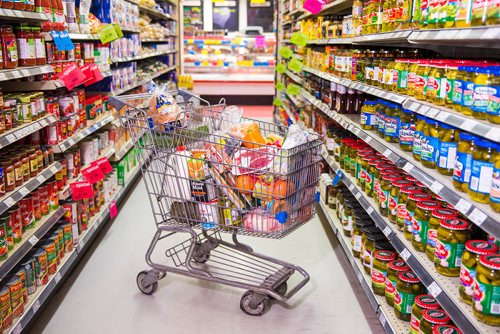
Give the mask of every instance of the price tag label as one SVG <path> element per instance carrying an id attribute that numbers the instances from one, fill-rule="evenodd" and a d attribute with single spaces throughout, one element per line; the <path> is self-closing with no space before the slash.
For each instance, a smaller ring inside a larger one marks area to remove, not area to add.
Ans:
<path id="1" fill-rule="evenodd" d="M 104 174 L 112 173 L 113 169 L 107 157 L 103 157 L 91 163 L 92 166 L 98 166 Z"/>
<path id="2" fill-rule="evenodd" d="M 23 77 L 24 75 L 25 77 L 30 75 L 30 72 L 28 70 L 24 69 L 20 70 L 20 71 Z"/>
<path id="3" fill-rule="evenodd" d="M 379 315 L 379 319 L 381 324 L 383 327 L 385 326 L 387 321 L 385 315 L 381 312 Z"/>
<path id="4" fill-rule="evenodd" d="M 430 187 L 431 191 L 432 191 L 436 194 L 438 194 L 440 190 L 442 190 L 444 186 L 439 182 L 437 180 L 433 182 Z"/>
<path id="5" fill-rule="evenodd" d="M 285 73 L 286 71 L 286 66 L 283 64 L 278 64 L 276 67 L 276 71 L 281 74 Z"/>
<path id="6" fill-rule="evenodd" d="M 0 81 L 3 81 L 7 79 L 6 75 L 4 73 L 0 73 Z"/>
<path id="7" fill-rule="evenodd" d="M 465 119 L 460 127 L 460 128 L 465 131 L 469 131 L 473 129 L 477 123 L 476 121 Z"/>
<path id="8" fill-rule="evenodd" d="M 54 174 L 58 172 L 58 168 L 56 166 L 52 166 L 50 169 L 50 171 Z"/>
<path id="9" fill-rule="evenodd" d="M 436 117 L 440 112 L 441 111 L 435 108 L 431 108 L 426 114 L 427 117 L 435 119 Z"/>
<path id="10" fill-rule="evenodd" d="M 354 188 L 354 186 L 351 182 L 348 187 L 348 189 L 352 192 Z"/>
<path id="11" fill-rule="evenodd" d="M 498 128 L 493 127 L 486 133 L 485 138 L 487 138 L 491 140 L 496 142 L 500 142 L 500 132 L 498 129 Z"/>
<path id="12" fill-rule="evenodd" d="M 57 272 L 54 277 L 54 278 L 57 284 L 58 282 L 59 284 L 59 280 L 60 281 L 62 277 L 60 272 Z"/>
<path id="13" fill-rule="evenodd" d="M 305 47 L 307 43 L 307 36 L 299 32 L 294 32 L 296 33 L 293 33 L 291 38 L 290 41 L 291 43 L 301 47 Z"/>
<path id="14" fill-rule="evenodd" d="M 17 71 L 12 71 L 11 73 L 14 78 L 18 78 L 22 77 L 22 73 L 21 75 L 20 71 L 16 70 Z"/>
<path id="15" fill-rule="evenodd" d="M 34 313 L 36 313 L 40 307 L 40 301 L 37 299 L 36 299 L 33 304 L 32 308 Z"/>
<path id="16" fill-rule="evenodd" d="M 443 291 L 435 281 L 431 283 L 427 288 L 430 294 L 435 298 Z"/>
<path id="17" fill-rule="evenodd" d="M 274 106 L 281 107 L 283 105 L 283 101 L 279 98 L 274 98 L 273 103 Z"/>
<path id="18" fill-rule="evenodd" d="M 92 78 L 87 81 L 84 83 L 85 87 L 100 81 L 103 79 L 103 76 L 97 64 L 93 63 L 92 64 L 88 64 L 89 66 L 89 70 L 91 74 Z"/>
<path id="19" fill-rule="evenodd" d="M 44 182 L 46 179 L 44 175 L 38 175 L 36 179 L 40 184 Z"/>
<path id="20" fill-rule="evenodd" d="M 447 119 L 449 114 L 445 112 L 441 112 L 436 116 L 436 120 L 443 122 Z"/>
<path id="21" fill-rule="evenodd" d="M 300 91 L 300 86 L 299 86 L 295 84 L 289 84 L 287 87 L 287 93 L 293 95 L 298 95 Z"/>
<path id="22" fill-rule="evenodd" d="M 304 9 L 315 15 L 321 12 L 324 2 L 320 0 L 305 0 L 303 4 L 303 9 Z"/>
<path id="23" fill-rule="evenodd" d="M 94 195 L 93 186 L 92 188 L 92 183 L 88 181 L 84 181 L 80 182 L 77 182 L 70 184 L 71 193 L 74 201 L 87 198 L 92 198 Z"/>
<path id="24" fill-rule="evenodd" d="M 109 208 L 110 213 L 110 217 L 111 219 L 115 218 L 118 214 L 118 211 L 115 200 L 111 201 Z"/>
<path id="25" fill-rule="evenodd" d="M 19 334 L 21 333 L 23 328 L 21 323 L 17 323 L 19 324 L 13 329 L 13 334 Z"/>
<path id="26" fill-rule="evenodd" d="M 44 127 L 48 125 L 47 119 L 43 119 L 38 122 L 40 123 L 42 127 Z"/>
<path id="27" fill-rule="evenodd" d="M 8 143 L 12 143 L 16 141 L 16 139 L 15 135 L 11 133 L 12 134 L 10 134 L 5 137 Z"/>
<path id="28" fill-rule="evenodd" d="M 383 154 L 386 158 L 390 158 L 389 157 L 392 153 L 393 152 L 389 149 L 386 149 Z"/>
<path id="29" fill-rule="evenodd" d="M 99 40 L 100 38 L 102 44 L 106 44 L 123 37 L 123 34 L 119 25 L 115 24 L 107 24 L 100 30 L 99 35 Z"/>
<path id="30" fill-rule="evenodd" d="M 105 176 L 103 172 L 99 166 L 95 165 L 84 169 L 83 168 L 81 172 L 87 182 L 88 181 L 94 183 L 101 181 Z"/>
<path id="31" fill-rule="evenodd" d="M 414 167 L 414 165 L 409 162 L 408 162 L 404 165 L 403 169 L 406 173 L 410 173 L 411 171 Z"/>
<path id="32" fill-rule="evenodd" d="M 65 45 L 62 43 L 64 43 L 61 38 L 60 33 L 59 31 L 51 31 L 50 34 L 52 37 L 53 41 L 55 45 L 58 50 L 64 50 Z"/>
<path id="33" fill-rule="evenodd" d="M 404 259 L 402 260 L 407 261 L 411 255 L 411 254 L 406 247 L 400 254 L 400 256 Z"/>
<path id="34" fill-rule="evenodd" d="M 68 90 L 72 90 L 75 87 L 83 83 L 86 79 L 86 77 L 80 69 L 75 64 L 71 64 L 63 71 L 59 73 L 58 74 L 58 78 L 61 80 Z"/>
<path id="35" fill-rule="evenodd" d="M 374 210 L 373 207 L 370 206 L 370 208 L 369 206 L 367 210 L 366 208 L 366 211 L 370 216 L 372 212 L 373 213 Z"/>
<path id="36" fill-rule="evenodd" d="M 361 195 L 360 191 L 359 193 L 358 191 L 355 195 L 355 197 L 358 201 L 360 199 Z"/>
<path id="37" fill-rule="evenodd" d="M 383 232 L 386 237 L 388 237 L 389 236 L 391 232 L 391 228 L 388 226 L 387 226 L 383 229 L 382 233 Z"/>
<path id="38" fill-rule="evenodd" d="M 420 109 L 420 113 L 424 115 L 426 115 L 428 111 L 430 108 L 430 107 L 426 105 L 422 105 Z"/>
<path id="39" fill-rule="evenodd" d="M 358 270 L 357 277 L 360 283 L 363 281 L 363 276 L 361 272 L 359 271 Z"/>
<path id="40" fill-rule="evenodd" d="M 372 138 L 371 137 L 367 137 L 365 140 L 366 143 L 370 143 L 372 140 Z"/>
<path id="41" fill-rule="evenodd" d="M 282 82 L 278 81 L 275 86 L 276 89 L 280 91 L 282 91 L 286 89 L 285 85 Z"/>
<path id="42" fill-rule="evenodd" d="M 285 46 L 280 49 L 279 54 L 284 58 L 288 59 L 293 55 L 293 51 L 288 47 Z"/>
<path id="43" fill-rule="evenodd" d="M 16 204 L 16 201 L 11 197 L 9 197 L 7 198 L 2 202 L 8 207 L 10 207 Z"/>
<path id="44" fill-rule="evenodd" d="M 31 245 L 33 246 L 37 244 L 39 240 L 36 235 L 32 235 L 29 239 L 30 240 L 28 240 Z"/>
<path id="45" fill-rule="evenodd" d="M 454 205 L 454 208 L 463 214 L 466 214 L 470 209 L 472 205 L 470 202 L 462 198 Z"/>
<path id="46" fill-rule="evenodd" d="M 474 209 L 469 216 L 469 219 L 479 226 L 486 220 L 487 216 L 487 215 L 478 209 L 476 208 L 474 208 Z"/>

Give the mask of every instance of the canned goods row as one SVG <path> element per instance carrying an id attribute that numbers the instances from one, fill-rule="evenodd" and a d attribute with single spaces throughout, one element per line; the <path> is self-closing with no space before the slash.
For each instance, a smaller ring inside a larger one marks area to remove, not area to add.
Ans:
<path id="1" fill-rule="evenodd" d="M 0 108 L 2 112 L 0 114 L 0 133 L 1 133 L 21 125 L 30 123 L 39 119 L 47 114 L 47 110 L 46 101 L 42 92 L 26 93 L 2 94 L 0 89 Z"/>

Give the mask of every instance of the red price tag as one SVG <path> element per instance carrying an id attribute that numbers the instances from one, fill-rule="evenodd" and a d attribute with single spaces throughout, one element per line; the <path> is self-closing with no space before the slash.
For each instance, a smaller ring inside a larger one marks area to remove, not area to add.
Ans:
<path id="1" fill-rule="evenodd" d="M 98 166 L 104 174 L 107 174 L 113 171 L 113 169 L 107 157 L 103 157 L 91 163 L 92 166 Z"/>
<path id="2" fill-rule="evenodd" d="M 265 48 L 266 44 L 265 41 L 265 37 L 263 36 L 256 36 L 255 39 L 255 47 L 258 48 Z"/>
<path id="3" fill-rule="evenodd" d="M 61 80 L 68 90 L 72 90 L 75 87 L 85 82 L 86 78 L 86 76 L 76 64 L 70 64 L 66 69 L 59 73 L 58 74 L 58 78 Z"/>
<path id="4" fill-rule="evenodd" d="M 86 180 L 92 183 L 95 183 L 102 180 L 105 176 L 103 172 L 100 168 L 99 166 L 95 165 L 81 170 L 82 174 Z"/>
<path id="5" fill-rule="evenodd" d="M 118 210 L 116 204 L 117 203 L 113 200 L 110 204 L 109 208 L 110 214 L 110 218 L 112 219 L 118 215 Z"/>
<path id="6" fill-rule="evenodd" d="M 303 9 L 304 9 L 312 13 L 313 14 L 318 14 L 322 9 L 322 5 L 325 3 L 321 0 L 305 0 L 304 4 L 303 5 Z"/>
<path id="7" fill-rule="evenodd" d="M 91 63 L 93 64 L 88 64 L 89 66 L 89 70 L 91 74 L 91 78 L 90 80 L 85 82 L 84 84 L 86 87 L 97 82 L 102 80 L 103 78 L 102 73 L 101 73 L 99 68 L 97 64 Z"/>
<path id="8" fill-rule="evenodd" d="M 87 181 L 82 181 L 84 182 L 77 182 L 70 184 L 71 194 L 72 192 L 72 197 L 75 201 L 87 198 L 92 198 L 94 195 L 93 187 L 91 182 Z"/>

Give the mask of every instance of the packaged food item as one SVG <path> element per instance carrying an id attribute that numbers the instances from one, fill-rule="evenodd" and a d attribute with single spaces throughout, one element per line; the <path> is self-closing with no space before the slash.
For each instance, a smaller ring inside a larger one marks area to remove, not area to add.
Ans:
<path id="1" fill-rule="evenodd" d="M 412 185 L 412 182 L 407 180 L 401 179 L 397 179 L 391 182 L 391 187 L 390 192 L 388 196 L 388 205 L 387 203 L 388 211 L 388 218 L 391 223 L 396 224 L 397 222 L 397 213 L 400 190 L 403 187 Z"/>
<path id="2" fill-rule="evenodd" d="M 402 272 L 409 271 L 410 267 L 403 261 L 399 260 L 392 260 L 387 265 L 387 270 L 385 292 L 385 299 L 388 304 L 392 307 L 394 306 L 394 300 L 398 275 Z"/>
<path id="3" fill-rule="evenodd" d="M 446 276 L 457 277 L 460 275 L 460 269 L 463 253 L 465 248 L 465 244 L 468 239 L 468 233 L 469 223 L 462 219 L 442 220 L 438 229 L 435 250 L 434 262 L 436 270 L 441 274 Z"/>
<path id="4" fill-rule="evenodd" d="M 412 244 L 415 249 L 420 252 L 425 252 L 427 244 L 428 233 L 429 225 L 429 221 L 433 212 L 434 211 L 441 207 L 437 201 L 423 200 L 418 202 L 417 202 L 415 211 L 414 216 L 412 228 Z"/>
<path id="5" fill-rule="evenodd" d="M 472 159 L 471 176 L 469 181 L 468 194 L 474 201 L 482 203 L 489 203 L 489 195 L 491 187 L 492 177 L 492 171 L 494 167 L 493 161 L 495 149 L 498 146 L 494 143 L 484 139 L 479 139 L 477 142 L 477 147 L 472 153 Z"/>
<path id="6" fill-rule="evenodd" d="M 405 271 L 398 274 L 398 280 L 396 285 L 396 289 L 394 301 L 394 310 L 396 315 L 399 319 L 407 322 L 411 320 L 412 309 L 416 296 L 422 294 L 423 290 L 423 286 L 419 279 L 413 272 L 409 271 Z"/>
<path id="7" fill-rule="evenodd" d="M 408 109 L 402 108 L 401 111 L 399 130 L 399 146 L 403 151 L 412 152 L 413 148 L 413 143 L 415 132 L 416 127 L 415 122 L 416 124 L 416 118 L 415 113 Z"/>
<path id="8" fill-rule="evenodd" d="M 500 255 L 496 254 L 497 255 L 481 255 L 479 259 L 479 263 L 476 268 L 476 274 L 474 280 L 474 290 L 473 294 L 474 298 L 473 307 L 473 313 L 480 321 L 489 325 L 496 326 L 500 326 L 500 315 L 497 309 L 498 294 L 500 290 Z"/>
<path id="9" fill-rule="evenodd" d="M 24 297 L 22 291 L 22 280 L 18 275 L 14 275 L 7 283 L 8 288 L 9 286 L 10 292 L 11 305 L 12 311 L 12 315 L 14 319 L 19 317 L 23 314 L 24 310 Z"/>
<path id="10" fill-rule="evenodd" d="M 405 221 L 411 221 L 411 217 L 408 211 L 407 207 L 407 203 L 410 195 L 415 193 L 420 192 L 420 187 L 414 186 L 404 186 L 400 188 L 400 193 L 398 199 L 396 211 L 397 217 L 396 224 L 397 222 L 397 227 L 399 231 L 403 231 L 405 227 Z M 411 233 L 410 235 L 410 241 L 411 239 Z"/>
<path id="11" fill-rule="evenodd" d="M 493 83 L 494 69 L 489 67 L 478 67 L 476 71 L 474 79 L 474 83 L 473 102 L 471 108 L 473 117 L 478 119 L 482 119 L 484 120 L 488 118 L 488 106 L 493 96 L 496 92 L 495 88 L 491 87 Z"/>
<path id="12" fill-rule="evenodd" d="M 424 139 L 424 129 L 426 126 L 426 117 L 424 116 L 417 115 L 416 120 L 417 118 L 417 120 L 415 127 L 412 150 L 414 160 L 420 161 L 421 157 L 422 140 Z"/>
<path id="13" fill-rule="evenodd" d="M 435 248 L 436 244 L 437 236 L 437 231 L 439 227 L 442 220 L 448 220 L 458 218 L 458 213 L 456 210 L 445 208 L 440 208 L 433 210 L 429 221 L 429 227 L 428 232 L 426 249 L 425 251 L 428 258 L 432 261 L 434 261 Z"/>
<path id="14" fill-rule="evenodd" d="M 384 250 L 375 250 L 373 257 L 373 263 L 371 272 L 372 288 L 375 294 L 384 296 L 386 287 L 387 267 L 389 262 L 395 260 L 396 256 L 395 252 Z"/>
<path id="15" fill-rule="evenodd" d="M 405 215 L 404 224 L 404 235 L 407 240 L 411 241 L 413 238 L 413 229 L 414 225 L 418 225 L 415 216 L 415 212 L 417 208 L 417 204 L 422 201 L 430 201 L 431 197 L 430 195 L 421 191 L 421 187 L 418 191 L 412 192 L 408 195 L 408 201 L 406 205 L 407 215 Z M 420 233 L 420 230 L 415 233 Z"/>
<path id="16" fill-rule="evenodd" d="M 422 313 L 422 319 L 420 323 L 419 329 L 421 334 L 433 334 L 433 330 L 435 327 L 448 324 L 451 320 L 447 313 L 445 311 L 441 310 L 429 309 L 431 310 L 424 310 Z"/>
<path id="17" fill-rule="evenodd" d="M 453 175 L 454 168 L 457 155 L 457 151 L 459 140 L 459 131 L 455 127 L 448 125 L 444 123 L 439 123 L 439 131 L 438 156 L 436 168 L 439 173 L 444 175 L 451 176 Z"/>
<path id="18" fill-rule="evenodd" d="M 428 168 L 435 169 L 437 161 L 439 146 L 439 122 L 431 119 L 427 119 L 425 128 L 424 126 L 423 137 L 421 143 L 421 151 L 420 160 L 423 166 Z"/>
<path id="19" fill-rule="evenodd" d="M 411 318 L 411 323 L 410 334 L 420 334 L 420 323 L 422 319 L 422 315 L 423 311 L 428 310 L 436 310 L 441 308 L 439 304 L 431 295 L 425 294 L 416 296 L 412 309 Z"/>

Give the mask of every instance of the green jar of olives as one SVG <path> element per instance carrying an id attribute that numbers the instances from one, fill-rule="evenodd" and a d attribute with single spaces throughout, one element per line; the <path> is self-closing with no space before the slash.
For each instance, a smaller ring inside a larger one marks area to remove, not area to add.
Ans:
<path id="1" fill-rule="evenodd" d="M 421 334 L 433 334 L 433 330 L 435 327 L 448 324 L 451 320 L 447 313 L 442 310 L 426 310 L 422 312 L 422 319 L 420 323 L 419 329 Z"/>
<path id="2" fill-rule="evenodd" d="M 388 263 L 396 259 L 396 253 L 392 251 L 384 250 L 376 250 L 373 255 L 373 263 L 371 273 L 372 288 L 375 294 L 379 295 L 384 296 L 386 287 L 387 267 Z"/>
<path id="3" fill-rule="evenodd" d="M 498 311 L 498 300 L 500 293 L 500 254 L 494 255 L 482 255 L 479 260 L 479 263 L 476 269 L 476 274 L 473 294 L 474 298 L 473 309 L 473 314 L 482 322 L 494 326 L 500 326 L 500 314 Z"/>
<path id="4" fill-rule="evenodd" d="M 388 218 L 391 223 L 396 224 L 397 220 L 397 212 L 398 200 L 401 188 L 403 187 L 412 185 L 411 181 L 400 179 L 398 179 L 391 182 L 391 187 L 388 198 Z"/>
<path id="5" fill-rule="evenodd" d="M 465 250 L 462 256 L 462 262 L 460 268 L 460 280 L 459 293 L 462 300 L 467 304 L 472 305 L 473 298 L 474 280 L 476 273 L 476 268 L 478 264 L 480 256 L 485 255 L 492 255 L 498 253 L 498 246 L 483 240 L 470 240 L 465 243 Z"/>
<path id="6" fill-rule="evenodd" d="M 443 175 L 452 176 L 455 165 L 457 149 L 459 140 L 459 131 L 455 127 L 448 125 L 444 123 L 439 123 L 439 132 L 438 155 L 437 164 L 436 168 L 439 173 Z"/>
<path id="7" fill-rule="evenodd" d="M 386 239 L 384 235 L 381 232 L 379 233 L 368 234 L 364 243 L 363 261 L 364 269 L 366 273 L 366 274 L 371 275 L 371 271 L 373 263 L 373 255 L 375 248 L 375 243 L 378 242 L 382 241 Z"/>
<path id="8" fill-rule="evenodd" d="M 378 205 L 379 213 L 383 216 L 389 216 L 389 204 L 390 194 L 393 186 L 393 182 L 401 180 L 402 182 L 402 176 L 398 174 L 382 174 L 382 180 L 380 184 L 380 188 Z"/>
<path id="9" fill-rule="evenodd" d="M 410 334 L 420 334 L 419 329 L 423 311 L 428 310 L 435 310 L 440 309 L 440 305 L 431 295 L 425 294 L 421 294 L 416 297 L 414 304 L 412 308 L 411 319 L 411 323 Z"/>
<path id="10" fill-rule="evenodd" d="M 426 253 L 427 257 L 432 261 L 434 261 L 434 256 L 435 248 L 437 237 L 437 231 L 439 227 L 442 220 L 447 220 L 457 218 L 459 213 L 456 210 L 444 208 L 441 208 L 433 211 L 429 220 L 429 226 L 427 234 L 427 238 Z"/>
<path id="11" fill-rule="evenodd" d="M 396 211 L 397 215 L 397 220 L 396 220 L 398 231 L 404 231 L 405 221 L 411 221 L 411 217 L 407 209 L 407 203 L 409 199 L 409 194 L 420 193 L 420 188 L 416 186 L 412 185 L 413 186 L 405 186 L 401 187 L 400 192 L 398 198 L 398 202 Z M 411 239 L 411 233 L 410 236 Z"/>
<path id="12" fill-rule="evenodd" d="M 408 195 L 408 201 L 406 207 L 408 214 L 404 221 L 404 236 L 408 241 L 412 241 L 413 237 L 412 238 L 413 232 L 413 227 L 415 220 L 415 212 L 417 208 L 417 203 L 424 201 L 430 201 L 432 197 L 428 194 L 423 192 L 415 192 Z"/>
<path id="13" fill-rule="evenodd" d="M 410 321 L 413 304 L 416 296 L 422 294 L 423 290 L 423 285 L 415 274 L 411 271 L 406 271 L 398 274 L 398 280 L 396 285 L 396 289 L 394 301 L 394 307 L 395 315 L 401 320 L 406 321 Z"/>
<path id="14" fill-rule="evenodd" d="M 385 299 L 388 304 L 392 307 L 394 306 L 394 299 L 398 277 L 400 273 L 411 270 L 410 268 L 404 261 L 400 260 L 393 260 L 387 264 L 387 271 L 385 291 Z"/>
<path id="15" fill-rule="evenodd" d="M 442 220 L 438 229 L 434 261 L 435 267 L 438 272 L 443 275 L 453 277 L 459 277 L 460 271 L 461 259 L 465 248 L 465 244 L 468 239 L 468 235 L 469 223 L 462 219 L 452 219 L 450 220 Z"/>
<path id="16" fill-rule="evenodd" d="M 361 221 L 356 221 L 353 228 L 351 241 L 352 251 L 353 256 L 359 258 L 362 251 L 362 246 L 363 228 L 366 227 L 370 226 L 374 226 L 374 225 L 373 221 L 369 220 L 365 220 Z"/>
<path id="17" fill-rule="evenodd" d="M 441 207 L 437 201 L 426 200 L 422 200 L 417 203 L 413 221 L 412 230 L 412 244 L 415 249 L 420 252 L 425 252 L 427 243 L 428 232 L 429 226 L 429 221 L 431 217 L 432 212 L 437 209 Z"/>

